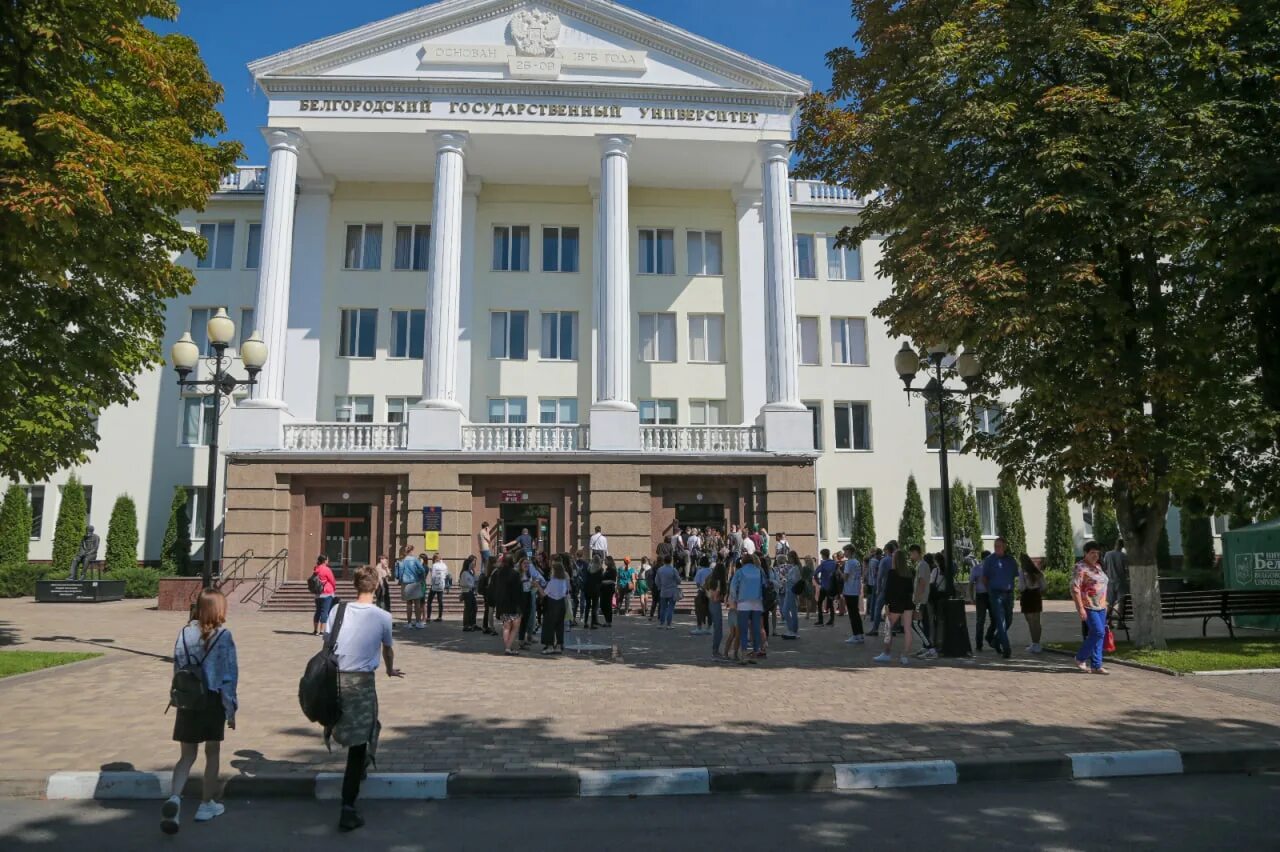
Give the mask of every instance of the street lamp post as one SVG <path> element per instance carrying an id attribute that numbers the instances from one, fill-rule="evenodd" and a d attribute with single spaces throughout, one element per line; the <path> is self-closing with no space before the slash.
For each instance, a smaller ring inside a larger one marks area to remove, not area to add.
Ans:
<path id="1" fill-rule="evenodd" d="M 232 359 L 225 353 L 235 334 L 235 325 L 222 308 L 208 321 L 206 331 L 209 344 L 214 351 L 211 360 L 212 375 L 206 379 L 188 379 L 189 375 L 197 366 L 202 354 L 187 331 L 171 348 L 171 359 L 176 372 L 180 389 L 197 389 L 213 395 L 213 415 L 208 437 L 208 460 L 204 514 L 205 536 L 201 585 L 206 589 L 212 588 L 212 538 L 214 527 L 214 497 L 217 485 L 218 439 L 222 396 L 231 394 L 239 387 L 252 388 L 256 383 L 256 377 L 267 359 L 267 347 L 256 331 L 240 345 L 240 357 L 248 374 L 248 379 L 237 379 L 228 372 Z"/>
<path id="2" fill-rule="evenodd" d="M 950 350 L 944 343 L 928 346 L 925 372 L 931 376 L 922 388 L 913 387 L 912 382 L 922 366 L 922 357 L 905 342 L 895 357 L 894 364 L 908 394 L 919 394 L 937 410 L 944 547 L 944 570 L 947 598 L 943 614 L 943 654 L 952 657 L 967 656 L 971 650 L 965 625 L 964 602 L 955 595 L 955 567 L 948 459 L 948 446 L 946 401 L 952 397 L 967 397 L 981 372 L 981 364 L 973 353 L 965 352 L 955 360 L 954 369 L 967 386 L 963 389 L 948 388 L 945 383 L 944 362 Z"/>

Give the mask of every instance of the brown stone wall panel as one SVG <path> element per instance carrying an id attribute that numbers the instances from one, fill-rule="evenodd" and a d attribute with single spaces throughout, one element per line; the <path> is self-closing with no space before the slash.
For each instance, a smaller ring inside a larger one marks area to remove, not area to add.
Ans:
<path id="1" fill-rule="evenodd" d="M 228 488 L 225 498 L 225 505 L 228 511 L 233 510 L 271 510 L 287 504 L 281 504 L 279 496 L 280 492 L 273 488 Z"/>

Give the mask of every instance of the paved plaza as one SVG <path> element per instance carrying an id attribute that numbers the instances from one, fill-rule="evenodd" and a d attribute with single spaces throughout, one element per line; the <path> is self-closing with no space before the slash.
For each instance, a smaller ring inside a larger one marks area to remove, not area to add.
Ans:
<path id="1" fill-rule="evenodd" d="M 590 641 L 598 649 L 554 658 L 502 656 L 496 638 L 461 633 L 457 621 L 430 625 L 425 631 L 396 628 L 398 664 L 408 677 L 378 680 L 384 728 L 379 771 L 528 771 L 557 768 L 740 767 L 933 758 L 994 759 L 1116 749 L 1280 747 L 1280 675 L 1178 678 L 1117 665 L 1109 678 L 1081 675 L 1063 655 L 1025 655 L 1025 625 L 1016 616 L 1012 661 L 985 652 L 975 661 L 913 661 L 909 667 L 875 665 L 871 646 L 846 646 L 847 624 L 821 629 L 803 623 L 801 640 L 775 641 L 760 666 L 711 663 L 707 637 L 690 637 L 691 618 L 679 618 L 677 630 L 660 631 L 643 617 L 616 618 L 614 629 L 572 633 L 569 642 Z M 38 605 L 22 599 L 0 601 L 0 644 L 8 648 L 104 651 L 100 660 L 0 681 L 0 775 L 105 769 L 167 770 L 175 758 L 172 711 L 165 716 L 172 644 L 183 617 L 138 600 L 95 605 Z M 319 647 L 304 617 L 237 610 L 231 616 L 241 667 L 239 728 L 228 733 L 223 756 L 234 774 L 289 773 L 341 768 L 343 752 L 326 753 L 317 727 L 305 721 L 297 705 L 297 681 L 306 660 Z M 1045 641 L 1078 638 L 1078 622 L 1066 602 L 1049 602 Z M 1171 635 L 1199 633 L 1199 624 L 1170 623 Z"/>

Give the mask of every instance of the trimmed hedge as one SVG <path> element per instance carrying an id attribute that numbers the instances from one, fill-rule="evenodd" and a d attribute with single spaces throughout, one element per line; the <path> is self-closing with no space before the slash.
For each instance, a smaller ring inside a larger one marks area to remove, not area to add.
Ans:
<path id="1" fill-rule="evenodd" d="M 160 578 L 167 575 L 156 569 L 136 565 L 109 573 L 109 578 L 115 580 L 125 580 L 125 598 L 156 598 L 158 594 L 158 582 Z"/>
<path id="2" fill-rule="evenodd" d="M 1056 570 L 1046 570 L 1044 574 L 1045 582 L 1044 598 L 1054 600 L 1070 600 L 1071 572 Z"/>
<path id="3" fill-rule="evenodd" d="M 44 579 L 61 579 L 66 577 L 66 570 L 59 570 L 56 566 L 40 563 L 18 563 L 0 566 L 0 598 L 10 598 L 34 596 L 36 581 Z"/>

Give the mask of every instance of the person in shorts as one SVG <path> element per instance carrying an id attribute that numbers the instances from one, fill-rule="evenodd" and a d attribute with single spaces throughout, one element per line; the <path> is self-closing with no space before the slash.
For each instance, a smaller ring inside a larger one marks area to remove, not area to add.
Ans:
<path id="1" fill-rule="evenodd" d="M 204 589 L 198 596 L 193 608 L 193 618 L 180 631 L 174 650 L 174 672 L 190 664 L 198 664 L 206 691 L 204 706 L 193 710 L 177 709 L 172 740 L 181 744 L 180 758 L 172 773 L 171 795 L 161 807 L 161 830 L 167 834 L 177 834 L 180 824 L 181 796 L 202 742 L 205 747 L 205 767 L 202 782 L 202 800 L 195 814 L 195 822 L 206 822 L 224 813 L 225 806 L 217 801 L 220 749 L 226 727 L 234 729 L 237 708 L 238 663 L 235 643 L 230 631 L 225 626 L 227 603 L 223 593 L 214 589 Z"/>
<path id="2" fill-rule="evenodd" d="M 488 583 L 488 592 L 492 596 L 494 611 L 500 624 L 504 650 L 507 655 L 518 655 L 519 651 L 514 647 L 521 622 L 521 613 L 528 594 L 524 591 L 520 573 L 516 569 L 511 556 L 505 556 L 500 560 L 500 564 Z"/>
<path id="3" fill-rule="evenodd" d="M 888 614 L 882 652 L 873 659 L 877 663 L 887 663 L 892 661 L 891 653 L 894 629 L 900 622 L 903 626 L 904 647 L 899 661 L 904 665 L 909 664 L 912 640 L 911 623 L 914 611 L 915 580 L 917 572 L 905 549 L 894 550 L 892 565 L 885 580 L 884 597 Z"/>

